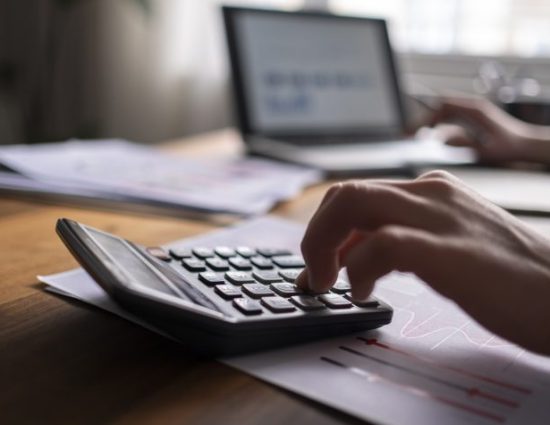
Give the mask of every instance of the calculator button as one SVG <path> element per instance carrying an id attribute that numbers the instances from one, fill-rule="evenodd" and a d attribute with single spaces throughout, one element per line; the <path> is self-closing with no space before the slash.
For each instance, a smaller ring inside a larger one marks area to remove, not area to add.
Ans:
<path id="1" fill-rule="evenodd" d="M 351 285 L 347 282 L 343 280 L 339 279 L 338 279 L 331 289 L 331 293 L 332 292 L 339 294 L 344 294 L 347 292 L 351 290 Z"/>
<path id="2" fill-rule="evenodd" d="M 227 272 L 225 275 L 226 279 L 232 283 L 236 285 L 241 285 L 245 283 L 251 283 L 255 282 L 251 274 L 246 272 L 241 272 L 233 271 L 231 272 Z"/>
<path id="3" fill-rule="evenodd" d="M 256 283 L 252 284 L 247 284 L 243 285 L 243 291 L 248 295 L 253 298 L 258 298 L 275 295 L 274 294 L 270 288 L 264 285 Z"/>
<path id="4" fill-rule="evenodd" d="M 347 294 L 346 296 L 345 294 L 345 298 L 352 302 L 353 304 L 359 307 L 377 307 L 379 306 L 379 302 L 375 299 L 371 297 L 370 297 L 365 300 L 355 300 L 353 299 L 351 294 Z"/>
<path id="5" fill-rule="evenodd" d="M 192 250 L 193 254 L 197 257 L 203 259 L 209 258 L 214 256 L 214 252 L 212 249 L 208 248 L 201 247 L 197 247 Z"/>
<path id="6" fill-rule="evenodd" d="M 219 258 L 207 258 L 205 262 L 208 267 L 215 271 L 228 271 L 229 269 L 229 265 L 227 261 Z"/>
<path id="7" fill-rule="evenodd" d="M 246 259 L 238 257 L 233 257 L 228 260 L 231 265 L 232 266 L 238 270 L 251 270 L 252 266 L 250 261 Z"/>
<path id="8" fill-rule="evenodd" d="M 285 299 L 277 297 L 267 297 L 262 299 L 261 303 L 270 310 L 275 313 L 291 312 L 297 310 L 290 302 Z"/>
<path id="9" fill-rule="evenodd" d="M 221 274 L 213 272 L 204 272 L 199 274 L 199 280 L 206 284 L 207 285 L 212 286 L 225 283 L 223 276 Z"/>
<path id="10" fill-rule="evenodd" d="M 172 260 L 172 258 L 163 248 L 159 247 L 147 247 L 146 250 L 148 254 L 160 260 L 168 262 Z"/>
<path id="11" fill-rule="evenodd" d="M 206 271 L 206 267 L 204 261 L 193 258 L 189 258 L 187 259 L 183 259 L 182 261 L 182 265 L 188 270 L 192 272 L 201 272 Z"/>
<path id="12" fill-rule="evenodd" d="M 353 305 L 350 301 L 339 295 L 335 294 L 325 294 L 320 296 L 317 298 L 330 308 L 337 309 L 342 309 L 349 308 Z"/>
<path id="13" fill-rule="evenodd" d="M 224 246 L 220 246 L 215 248 L 214 251 L 219 257 L 226 259 L 232 257 L 234 257 L 236 254 L 235 250 L 232 248 Z"/>
<path id="14" fill-rule="evenodd" d="M 292 270 L 290 269 L 288 270 L 281 270 L 279 271 L 279 275 L 286 281 L 292 283 L 294 283 L 296 279 L 300 274 L 302 271 L 302 269 L 296 269 Z"/>
<path id="15" fill-rule="evenodd" d="M 282 279 L 276 271 L 253 271 L 253 276 L 257 281 L 261 283 L 268 284 L 275 282 L 280 282 L 283 280 Z"/>
<path id="16" fill-rule="evenodd" d="M 302 309 L 308 311 L 325 309 L 326 305 L 313 296 L 305 295 L 300 295 L 296 296 L 293 296 L 290 300 L 296 305 Z"/>
<path id="17" fill-rule="evenodd" d="M 250 258 L 251 263 L 255 266 L 260 269 L 271 269 L 273 268 L 273 264 L 271 260 L 267 258 L 258 256 L 257 256 Z"/>
<path id="18" fill-rule="evenodd" d="M 244 298 L 241 298 L 233 300 L 233 305 L 240 311 L 245 314 L 249 315 L 260 314 L 262 313 L 262 309 L 259 302 L 257 301 Z"/>
<path id="19" fill-rule="evenodd" d="M 304 292 L 294 285 L 290 283 L 275 283 L 271 285 L 271 289 L 281 296 L 287 296 L 287 297 L 296 295 L 301 294 Z"/>
<path id="20" fill-rule="evenodd" d="M 256 255 L 256 251 L 248 247 L 240 246 L 242 247 L 237 247 L 236 251 L 241 257 L 248 258 L 252 257 Z"/>
<path id="21" fill-rule="evenodd" d="M 273 263 L 277 266 L 283 268 L 296 268 L 305 267 L 304 261 L 302 257 L 294 255 L 286 255 L 288 256 L 273 257 Z"/>
<path id="22" fill-rule="evenodd" d="M 223 298 L 226 299 L 230 299 L 237 298 L 242 296 L 240 289 L 233 286 L 227 285 L 219 285 L 215 287 L 215 292 Z"/>
<path id="23" fill-rule="evenodd" d="M 178 259 L 189 258 L 193 257 L 192 252 L 189 248 L 170 248 L 169 252 L 173 258 Z"/>
<path id="24" fill-rule="evenodd" d="M 272 248 L 259 248 L 258 251 L 259 254 L 265 257 L 286 256 L 293 254 L 288 250 L 284 249 Z"/>

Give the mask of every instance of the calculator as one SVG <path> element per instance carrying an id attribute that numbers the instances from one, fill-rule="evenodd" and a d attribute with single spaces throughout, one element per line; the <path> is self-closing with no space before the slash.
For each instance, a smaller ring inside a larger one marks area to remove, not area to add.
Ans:
<path id="1" fill-rule="evenodd" d="M 275 247 L 227 246 L 184 246 L 167 249 L 160 247 L 145 247 L 68 219 L 58 219 L 56 230 L 69 250 L 82 266 L 108 294 L 119 305 L 187 345 L 196 352 L 210 356 L 241 354 L 376 328 L 391 322 L 392 310 L 389 305 L 373 297 L 359 301 L 352 299 L 349 282 L 339 279 L 327 293 L 310 293 L 303 291 L 293 283 L 305 266 L 302 257 L 287 250 Z"/>

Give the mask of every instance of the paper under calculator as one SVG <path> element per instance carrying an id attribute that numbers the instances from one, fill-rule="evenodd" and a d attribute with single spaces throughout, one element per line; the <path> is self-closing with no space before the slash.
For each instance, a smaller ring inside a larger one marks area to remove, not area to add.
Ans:
<path id="1" fill-rule="evenodd" d="M 320 294 L 304 293 L 293 282 L 304 266 L 302 258 L 284 249 L 228 246 L 163 249 L 159 247 L 147 248 L 118 237 L 67 219 L 59 219 L 56 230 L 67 247 L 83 267 L 118 304 L 170 334 L 198 352 L 210 355 L 233 355 L 375 328 L 391 322 L 392 309 L 382 301 L 372 298 L 358 302 L 352 299 L 349 284 L 343 280 L 338 280 L 328 293 Z"/>

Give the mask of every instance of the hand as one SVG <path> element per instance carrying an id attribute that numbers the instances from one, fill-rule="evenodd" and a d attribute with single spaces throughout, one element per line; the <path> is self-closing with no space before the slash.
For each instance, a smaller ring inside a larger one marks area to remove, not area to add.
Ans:
<path id="1" fill-rule="evenodd" d="M 322 293 L 333 285 L 341 268 L 347 268 L 354 298 L 363 299 L 369 296 L 377 279 L 394 270 L 414 273 L 441 294 L 453 300 L 482 325 L 494 333 L 534 351 L 550 354 L 550 240 L 546 240 L 510 214 L 479 196 L 450 174 L 436 170 L 411 181 L 355 181 L 337 184 L 330 189 L 309 224 L 302 243 L 302 251 L 307 267 L 297 280 L 299 287 Z"/>
<path id="2" fill-rule="evenodd" d="M 436 129 L 441 137 L 450 145 L 471 147 L 476 150 L 480 159 L 489 162 L 528 161 L 550 163 L 550 132 L 548 128 L 527 123 L 513 117 L 491 102 L 483 98 L 457 98 L 445 98 L 439 109 L 432 118 L 432 125 L 437 123 Z"/>

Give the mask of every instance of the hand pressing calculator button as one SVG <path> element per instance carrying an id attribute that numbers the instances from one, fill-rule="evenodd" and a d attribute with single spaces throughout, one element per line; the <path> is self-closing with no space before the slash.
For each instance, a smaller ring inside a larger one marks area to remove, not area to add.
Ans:
<path id="1" fill-rule="evenodd" d="M 120 306 L 202 354 L 217 356 L 242 354 L 263 349 L 271 349 L 294 343 L 299 343 L 377 328 L 391 322 L 392 310 L 387 304 L 374 298 L 364 301 L 352 300 L 347 282 L 338 282 L 326 294 L 311 294 L 302 292 L 294 283 L 304 266 L 303 258 L 281 247 L 257 249 L 244 246 L 228 246 L 222 241 L 216 246 L 175 247 L 170 250 L 171 261 L 129 241 L 69 220 L 61 219 L 56 226 L 59 235 L 83 267 Z"/>

